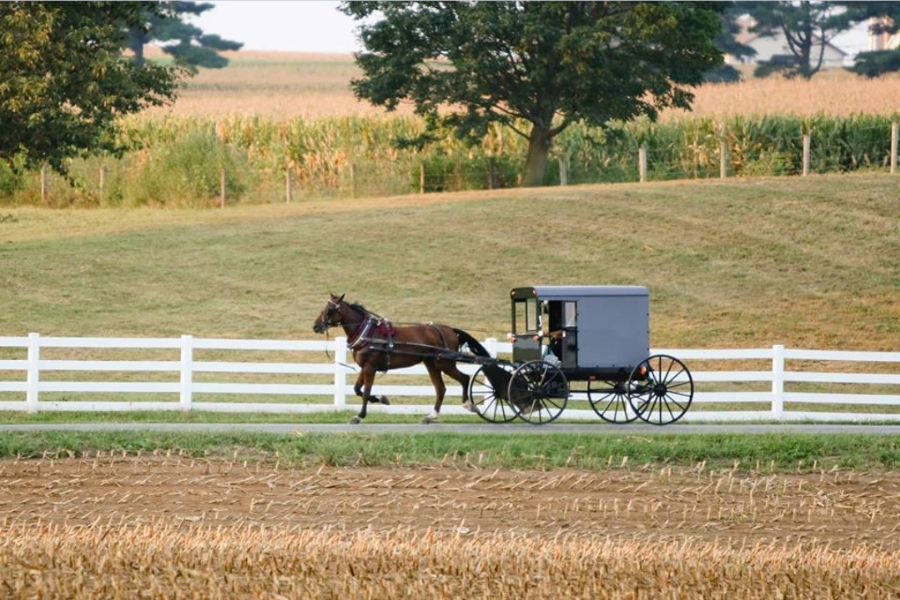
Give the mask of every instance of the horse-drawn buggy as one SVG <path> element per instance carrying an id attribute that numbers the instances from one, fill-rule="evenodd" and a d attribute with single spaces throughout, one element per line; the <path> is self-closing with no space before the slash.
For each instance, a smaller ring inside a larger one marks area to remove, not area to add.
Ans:
<path id="1" fill-rule="evenodd" d="M 313 326 L 320 334 L 333 326 L 342 326 L 348 337 L 348 343 L 361 370 L 354 389 L 363 400 L 362 412 L 351 422 L 362 421 L 369 401 L 388 403 L 387 398 L 370 395 L 375 373 L 424 362 L 436 391 L 435 410 L 422 421 L 431 422 L 438 418 L 445 391 L 441 373 L 448 374 L 463 387 L 463 406 L 490 422 L 501 423 L 521 419 L 538 425 L 558 419 L 571 397 L 585 398 L 600 418 L 611 423 L 627 423 L 638 419 L 657 425 L 671 424 L 683 416 L 693 400 L 694 386 L 689 370 L 678 358 L 663 354 L 649 355 L 649 291 L 643 286 L 531 286 L 511 290 L 512 360 L 495 358 L 468 333 L 459 329 L 429 323 L 396 327 L 357 304 L 350 304 L 333 295 Z M 471 378 L 456 368 L 457 361 L 479 366 Z"/>

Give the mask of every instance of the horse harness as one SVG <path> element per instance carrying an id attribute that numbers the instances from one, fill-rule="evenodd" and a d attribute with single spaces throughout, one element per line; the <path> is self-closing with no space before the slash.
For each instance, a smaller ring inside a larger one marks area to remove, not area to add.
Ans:
<path id="1" fill-rule="evenodd" d="M 348 340 L 348 349 L 355 352 L 367 349 L 384 353 L 386 357 L 386 363 L 384 368 L 380 369 L 383 373 L 390 369 L 390 363 L 391 355 L 395 353 L 404 354 L 423 354 L 419 352 L 405 352 L 395 349 L 394 337 L 396 333 L 396 326 L 388 319 L 369 314 Z M 434 351 L 436 356 L 441 351 L 449 350 L 445 334 L 442 329 L 433 323 L 426 323 L 437 330 L 442 339 L 443 348 L 408 342 L 399 342 L 400 346 L 420 346 Z"/>

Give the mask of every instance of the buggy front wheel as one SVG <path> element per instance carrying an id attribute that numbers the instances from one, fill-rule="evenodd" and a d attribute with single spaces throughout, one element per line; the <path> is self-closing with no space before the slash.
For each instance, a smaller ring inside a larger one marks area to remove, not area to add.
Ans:
<path id="1" fill-rule="evenodd" d="M 546 424 L 559 417 L 566 405 L 569 393 L 568 381 L 562 371 L 555 365 L 546 361 L 536 360 L 524 363 L 514 371 L 510 380 L 508 392 L 509 404 L 516 410 L 519 417 L 533 424 Z"/>
<path id="2" fill-rule="evenodd" d="M 505 423 L 514 420 L 518 414 L 508 402 L 507 393 L 513 365 L 501 363 L 489 363 L 481 366 L 470 379 L 468 389 L 469 398 L 475 412 L 485 421 L 496 423 Z"/>
<path id="3" fill-rule="evenodd" d="M 678 359 L 668 355 L 652 355 L 639 364 L 632 372 L 627 384 L 628 400 L 633 410 L 639 418 L 648 423 L 658 425 L 664 425 L 676 422 L 685 414 L 691 404 L 694 392 L 694 384 L 688 368 Z"/>

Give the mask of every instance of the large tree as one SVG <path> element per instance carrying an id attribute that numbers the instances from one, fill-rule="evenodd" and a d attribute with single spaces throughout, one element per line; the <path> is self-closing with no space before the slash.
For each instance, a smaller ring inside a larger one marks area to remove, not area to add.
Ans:
<path id="1" fill-rule="evenodd" d="M 900 2 L 874 1 L 870 2 L 846 2 L 848 12 L 855 20 L 860 21 L 870 20 L 870 32 L 875 35 L 893 34 L 900 30 Z M 876 77 L 883 74 L 900 70 L 900 48 L 863 52 L 856 56 L 855 65 L 849 69 L 854 72 L 869 77 Z"/>
<path id="2" fill-rule="evenodd" d="M 646 115 L 652 118 L 664 107 L 689 108 L 693 96 L 687 87 L 702 83 L 703 74 L 723 62 L 713 40 L 723 27 L 720 17 L 726 3 L 694 2 L 343 2 L 341 9 L 361 22 L 360 36 L 366 50 L 356 56 L 364 75 L 351 83 L 357 96 L 393 111 L 402 101 L 409 101 L 432 128 L 444 125 L 453 126 L 461 137 L 481 137 L 491 122 L 502 122 L 529 141 L 522 185 L 542 185 L 553 138 L 579 119 L 594 125 Z"/>
<path id="3" fill-rule="evenodd" d="M 755 22 L 750 31 L 766 36 L 781 34 L 785 38 L 790 54 L 773 56 L 771 60 L 759 62 L 755 75 L 766 76 L 778 72 L 787 77 L 799 76 L 808 80 L 822 68 L 826 45 L 838 34 L 850 28 L 856 21 L 855 17 L 845 9 L 845 2 L 807 1 L 751 1 L 735 3 L 739 7 L 747 11 Z"/>
<path id="4" fill-rule="evenodd" d="M 185 17 L 201 14 L 214 8 L 214 4 L 183 1 L 162 2 L 165 13 L 158 10 L 146 12 L 145 23 L 129 28 L 128 48 L 133 52 L 134 60 L 141 66 L 144 62 L 144 47 L 151 42 L 158 42 L 163 52 L 173 57 L 176 63 L 194 70 L 198 67 L 211 68 L 222 68 L 228 65 L 228 59 L 222 56 L 219 52 L 238 50 L 242 47 L 243 43 L 224 39 L 215 34 L 205 34 L 200 28 L 184 21 Z"/>
<path id="5" fill-rule="evenodd" d="M 175 97 L 178 73 L 176 69 L 153 65 L 138 66 L 122 57 L 126 27 L 139 26 L 147 12 L 159 8 L 156 2 L 2 2 L 0 6 L 0 158 L 11 164 L 22 162 L 29 167 L 47 163 L 59 172 L 65 173 L 65 159 L 102 151 L 118 151 L 122 149 L 116 138 L 116 120 L 122 115 L 137 112 L 147 106 L 166 103 Z"/>

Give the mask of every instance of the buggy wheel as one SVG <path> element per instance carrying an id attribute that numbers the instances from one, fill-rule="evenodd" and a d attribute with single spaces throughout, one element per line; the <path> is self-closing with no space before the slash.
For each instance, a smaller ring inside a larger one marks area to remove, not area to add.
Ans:
<path id="1" fill-rule="evenodd" d="M 566 405 L 569 393 L 569 386 L 566 377 L 558 367 L 546 361 L 536 360 L 524 363 L 513 372 L 509 385 L 508 393 L 509 403 L 522 419 L 534 424 L 546 424 L 558 418 Z"/>
<path id="2" fill-rule="evenodd" d="M 663 425 L 674 423 L 682 417 L 691 405 L 694 391 L 694 384 L 689 370 L 679 359 L 666 355 L 652 355 L 646 359 L 633 370 L 627 384 L 629 404 L 639 418 L 650 424 Z"/>
<path id="3" fill-rule="evenodd" d="M 514 420 L 518 413 L 509 404 L 507 400 L 507 391 L 513 367 L 511 364 L 483 364 L 470 379 L 468 388 L 469 398 L 477 414 L 486 421 L 496 423 L 505 423 Z"/>
<path id="4" fill-rule="evenodd" d="M 587 392 L 591 407 L 600 418 L 607 422 L 615 424 L 626 424 L 634 421 L 638 416 L 629 402 L 627 389 L 627 381 L 605 381 L 589 380 Z"/>

